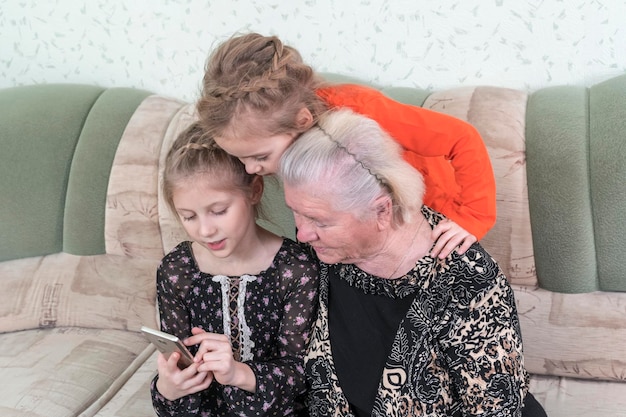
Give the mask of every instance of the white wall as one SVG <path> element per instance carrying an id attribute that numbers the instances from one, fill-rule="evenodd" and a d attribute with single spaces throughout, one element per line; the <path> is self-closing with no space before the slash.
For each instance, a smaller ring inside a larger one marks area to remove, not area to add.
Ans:
<path id="1" fill-rule="evenodd" d="M 305 60 L 318 70 L 347 74 L 382 85 L 411 86 L 434 89 L 481 84 L 532 90 L 546 86 L 568 84 L 590 85 L 626 71 L 626 2 L 619 0 L 475 0 L 198 0 L 0 0 L 0 87 L 47 82 L 69 82 L 92 83 L 104 86 L 133 86 L 191 101 L 197 97 L 205 59 L 215 44 L 237 31 L 254 31 L 277 35 L 300 50 Z"/>

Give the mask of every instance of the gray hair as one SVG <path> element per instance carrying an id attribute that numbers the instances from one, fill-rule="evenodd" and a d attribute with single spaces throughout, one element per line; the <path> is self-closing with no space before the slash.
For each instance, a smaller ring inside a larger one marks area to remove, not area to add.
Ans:
<path id="1" fill-rule="evenodd" d="M 334 209 L 341 211 L 350 212 L 363 219 L 376 213 L 375 200 L 382 195 L 390 195 L 393 206 L 393 221 L 396 226 L 411 221 L 411 216 L 421 208 L 423 201 L 424 185 L 422 175 L 402 158 L 402 149 L 375 121 L 346 109 L 328 112 L 321 117 L 318 125 L 303 133 L 286 151 L 282 156 L 278 174 L 284 183 L 292 187 L 305 188 L 321 191 L 332 200 Z"/>

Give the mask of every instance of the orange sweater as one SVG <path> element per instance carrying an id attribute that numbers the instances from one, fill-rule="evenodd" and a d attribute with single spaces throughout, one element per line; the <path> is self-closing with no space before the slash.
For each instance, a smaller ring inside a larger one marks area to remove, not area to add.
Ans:
<path id="1" fill-rule="evenodd" d="M 491 164 L 484 142 L 475 128 L 466 122 L 448 115 L 416 106 L 408 105 L 394 101 L 375 89 L 358 85 L 342 84 L 318 89 L 317 94 L 332 108 L 349 108 L 378 122 L 405 150 L 404 158 L 423 174 L 425 186 L 424 204 L 444 214 L 480 240 L 496 222 L 495 181 Z"/>

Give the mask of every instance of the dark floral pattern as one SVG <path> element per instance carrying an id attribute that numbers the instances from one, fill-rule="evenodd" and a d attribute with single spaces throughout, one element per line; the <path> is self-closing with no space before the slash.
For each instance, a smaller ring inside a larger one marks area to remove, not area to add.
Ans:
<path id="1" fill-rule="evenodd" d="M 234 387 L 220 385 L 216 381 L 205 391 L 173 401 L 168 401 L 159 394 L 155 387 L 157 376 L 153 381 L 151 388 L 154 408 L 159 416 L 288 416 L 297 414 L 305 391 L 303 359 L 316 309 L 318 280 L 317 261 L 311 256 L 308 248 L 285 238 L 270 267 L 247 282 L 245 287 L 244 316 L 250 332 L 252 359 L 245 362 L 252 368 L 257 380 L 257 392 L 253 394 Z M 157 273 L 157 290 L 162 330 L 183 338 L 190 336 L 192 327 L 200 327 L 209 332 L 224 333 L 221 284 L 214 277 L 199 270 L 191 250 L 191 242 L 183 242 L 164 257 Z M 232 345 L 242 345 L 241 340 L 236 340 Z"/>
<path id="2" fill-rule="evenodd" d="M 328 292 L 329 280 L 340 279 L 365 292 L 399 299 L 413 293 L 415 298 L 398 328 L 382 374 L 372 414 L 374 416 L 513 416 L 520 416 L 528 386 L 528 375 L 523 364 L 521 332 L 512 289 L 497 264 L 479 244 L 475 244 L 463 255 L 453 254 L 442 260 L 424 256 L 406 276 L 396 280 L 386 280 L 368 274 L 353 265 L 320 265 L 320 303 L 318 315 L 305 361 L 307 374 L 311 388 L 309 396 L 311 416 L 353 416 L 346 398 L 342 391 L 333 362 L 328 327 Z M 424 206 L 422 212 L 433 228 L 443 216 Z"/>

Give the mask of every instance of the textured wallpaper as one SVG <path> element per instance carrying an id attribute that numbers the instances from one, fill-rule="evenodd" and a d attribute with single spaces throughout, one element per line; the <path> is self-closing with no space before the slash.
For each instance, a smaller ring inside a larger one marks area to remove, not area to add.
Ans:
<path id="1" fill-rule="evenodd" d="M 204 63 L 210 50 L 219 42 L 238 31 L 253 31 L 277 35 L 300 50 L 305 60 L 316 69 L 349 75 L 382 85 L 411 86 L 434 89 L 466 85 L 491 85 L 532 90 L 546 86 L 568 84 L 590 85 L 626 71 L 626 1 L 548 0 L 540 1 L 494 0 L 469 1 L 455 0 L 273 0 L 136 0 L 132 2 L 117 0 L 0 0 L 0 87 L 39 83 L 64 82 L 92 83 L 104 86 L 133 86 L 187 100 L 194 100 L 198 94 Z"/>

